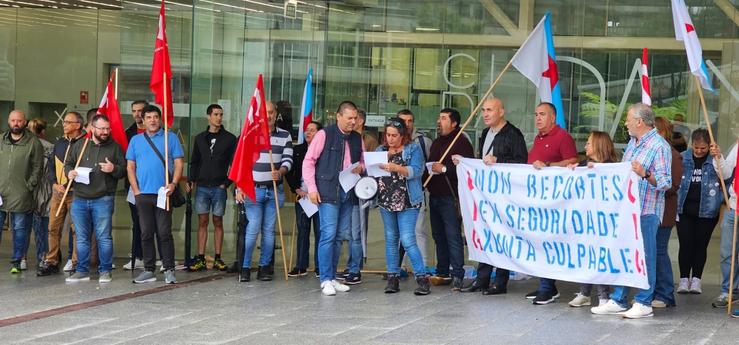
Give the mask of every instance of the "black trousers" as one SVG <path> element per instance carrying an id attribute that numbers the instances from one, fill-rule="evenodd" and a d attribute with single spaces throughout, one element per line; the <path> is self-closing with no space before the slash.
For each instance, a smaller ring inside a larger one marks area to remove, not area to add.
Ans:
<path id="1" fill-rule="evenodd" d="M 144 264 L 147 271 L 155 271 L 156 255 L 155 234 L 158 234 L 160 242 L 160 253 L 164 269 L 174 269 L 174 245 L 172 233 L 172 210 L 168 211 L 161 209 L 156 206 L 157 194 L 139 194 L 136 198 L 136 207 L 138 212 L 141 231 L 141 240 Z"/>
<path id="2" fill-rule="evenodd" d="M 692 277 L 701 278 L 706 261 L 708 245 L 719 218 L 702 218 L 695 216 L 680 213 L 679 218 L 680 220 L 677 225 L 679 244 L 679 250 L 678 257 L 680 272 L 680 278 L 690 278 Z"/>
<path id="3" fill-rule="evenodd" d="M 490 284 L 490 279 L 494 266 L 484 263 L 479 263 L 477 270 L 477 281 L 482 287 L 487 288 Z M 499 288 L 503 289 L 507 288 L 507 284 L 509 280 L 510 271 L 502 268 L 496 268 L 496 276 L 493 284 Z"/>

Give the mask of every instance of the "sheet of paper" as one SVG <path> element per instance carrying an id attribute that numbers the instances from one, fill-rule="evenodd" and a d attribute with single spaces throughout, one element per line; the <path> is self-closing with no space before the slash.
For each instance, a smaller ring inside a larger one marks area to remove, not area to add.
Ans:
<path id="1" fill-rule="evenodd" d="M 300 198 L 298 202 L 303 209 L 307 217 L 311 217 L 312 216 L 317 212 L 318 212 L 318 205 L 317 205 L 310 201 L 310 198 L 306 197 Z"/>
<path id="2" fill-rule="evenodd" d="M 389 172 L 381 169 L 379 164 L 386 164 L 388 161 L 388 157 L 387 152 L 382 151 L 380 152 L 365 152 L 364 157 L 365 165 L 367 170 L 367 174 L 374 177 L 391 176 Z"/>
<path id="3" fill-rule="evenodd" d="M 360 175 L 352 172 L 352 170 L 356 168 L 359 164 L 358 162 L 351 165 L 339 173 L 339 180 L 342 187 L 345 192 L 348 192 L 354 187 L 361 177 Z"/>
<path id="4" fill-rule="evenodd" d="M 164 187 L 160 187 L 158 191 L 157 198 L 157 207 L 166 210 L 166 206 L 167 196 L 168 189 Z"/>
<path id="5" fill-rule="evenodd" d="M 3 203 L 2 196 L 0 196 L 0 205 L 1 207 Z"/>
<path id="6" fill-rule="evenodd" d="M 435 162 L 426 162 L 425 164 L 429 175 L 434 175 L 436 174 L 432 171 L 432 167 Z"/>
<path id="7" fill-rule="evenodd" d="M 75 178 L 75 182 L 78 183 L 88 185 L 90 182 L 90 173 L 92 169 L 93 168 L 81 167 L 77 167 L 75 170 L 77 171 L 77 175 Z"/>
<path id="8" fill-rule="evenodd" d="M 129 189 L 127 195 L 126 201 L 134 205 L 136 204 L 135 197 L 134 192 L 133 194 L 132 188 L 129 187 Z"/>

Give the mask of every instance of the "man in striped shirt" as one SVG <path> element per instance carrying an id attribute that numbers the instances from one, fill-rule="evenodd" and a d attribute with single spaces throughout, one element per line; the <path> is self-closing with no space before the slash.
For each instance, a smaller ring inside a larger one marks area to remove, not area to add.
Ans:
<path id="1" fill-rule="evenodd" d="M 631 137 L 623 157 L 623 162 L 631 162 L 633 172 L 640 177 L 639 186 L 639 198 L 641 202 L 641 215 L 640 219 L 641 235 L 644 244 L 645 258 L 649 288 L 639 291 L 634 297 L 634 305 L 627 311 L 629 287 L 616 286 L 607 304 L 591 308 L 591 312 L 595 314 L 621 314 L 626 318 L 639 318 L 653 316 L 651 304 L 654 296 L 654 289 L 656 278 L 656 236 L 664 211 L 664 199 L 665 191 L 671 187 L 671 176 L 670 171 L 672 157 L 670 145 L 657 132 L 655 125 L 655 115 L 650 106 L 640 103 L 636 103 L 629 108 L 625 124 Z"/>
<path id="2" fill-rule="evenodd" d="M 253 175 L 256 192 L 256 201 L 254 202 L 237 189 L 236 200 L 243 203 L 248 221 L 245 234 L 245 247 L 241 282 L 250 282 L 250 274 L 252 253 L 256 245 L 257 238 L 261 231 L 259 267 L 257 279 L 263 281 L 272 281 L 272 274 L 269 267 L 274 248 L 274 228 L 277 217 L 277 210 L 275 204 L 275 198 L 279 203 L 279 207 L 283 206 L 285 196 L 282 184 L 283 178 L 292 167 L 292 140 L 289 132 L 275 126 L 276 112 L 274 104 L 268 101 L 266 104 L 269 126 L 271 146 L 271 158 L 269 151 L 263 150 L 253 167 Z M 277 195 L 275 196 L 273 181 L 277 181 Z"/>

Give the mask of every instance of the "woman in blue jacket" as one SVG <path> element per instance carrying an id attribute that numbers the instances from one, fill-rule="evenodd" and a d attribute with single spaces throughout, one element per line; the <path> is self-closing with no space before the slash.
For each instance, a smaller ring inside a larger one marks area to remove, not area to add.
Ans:
<path id="1" fill-rule="evenodd" d="M 691 134 L 692 147 L 682 153 L 683 161 L 683 172 L 678 197 L 678 219 L 677 226 L 680 249 L 678 254 L 680 273 L 680 281 L 676 292 L 698 294 L 702 293 L 701 284 L 701 278 L 707 255 L 707 248 L 713 231 L 718 221 L 719 211 L 722 200 L 722 193 L 718 177 L 713 165 L 713 158 L 708 154 L 710 139 L 707 129 L 697 129 Z"/>
<path id="2" fill-rule="evenodd" d="M 399 291 L 399 240 L 410 259 L 418 286 L 413 294 L 420 295 L 426 295 L 430 293 L 430 285 L 424 262 L 416 242 L 415 227 L 423 197 L 421 177 L 423 173 L 424 162 L 423 153 L 419 145 L 410 141 L 410 136 L 405 126 L 404 121 L 398 118 L 391 118 L 384 125 L 385 139 L 385 144 L 378 147 L 376 151 L 386 151 L 388 155 L 388 163 L 381 164 L 380 168 L 390 173 L 390 176 L 378 177 L 377 201 L 384 224 L 386 260 L 388 280 L 384 293 L 395 293 Z"/>

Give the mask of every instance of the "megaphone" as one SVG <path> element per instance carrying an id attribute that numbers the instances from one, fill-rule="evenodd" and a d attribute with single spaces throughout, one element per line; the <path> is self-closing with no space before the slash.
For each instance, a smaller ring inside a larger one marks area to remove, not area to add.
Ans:
<path id="1" fill-rule="evenodd" d="M 354 188 L 356 196 L 360 199 L 364 200 L 368 200 L 373 198 L 377 192 L 378 186 L 376 180 L 372 177 L 368 176 L 360 179 L 357 183 Z"/>

